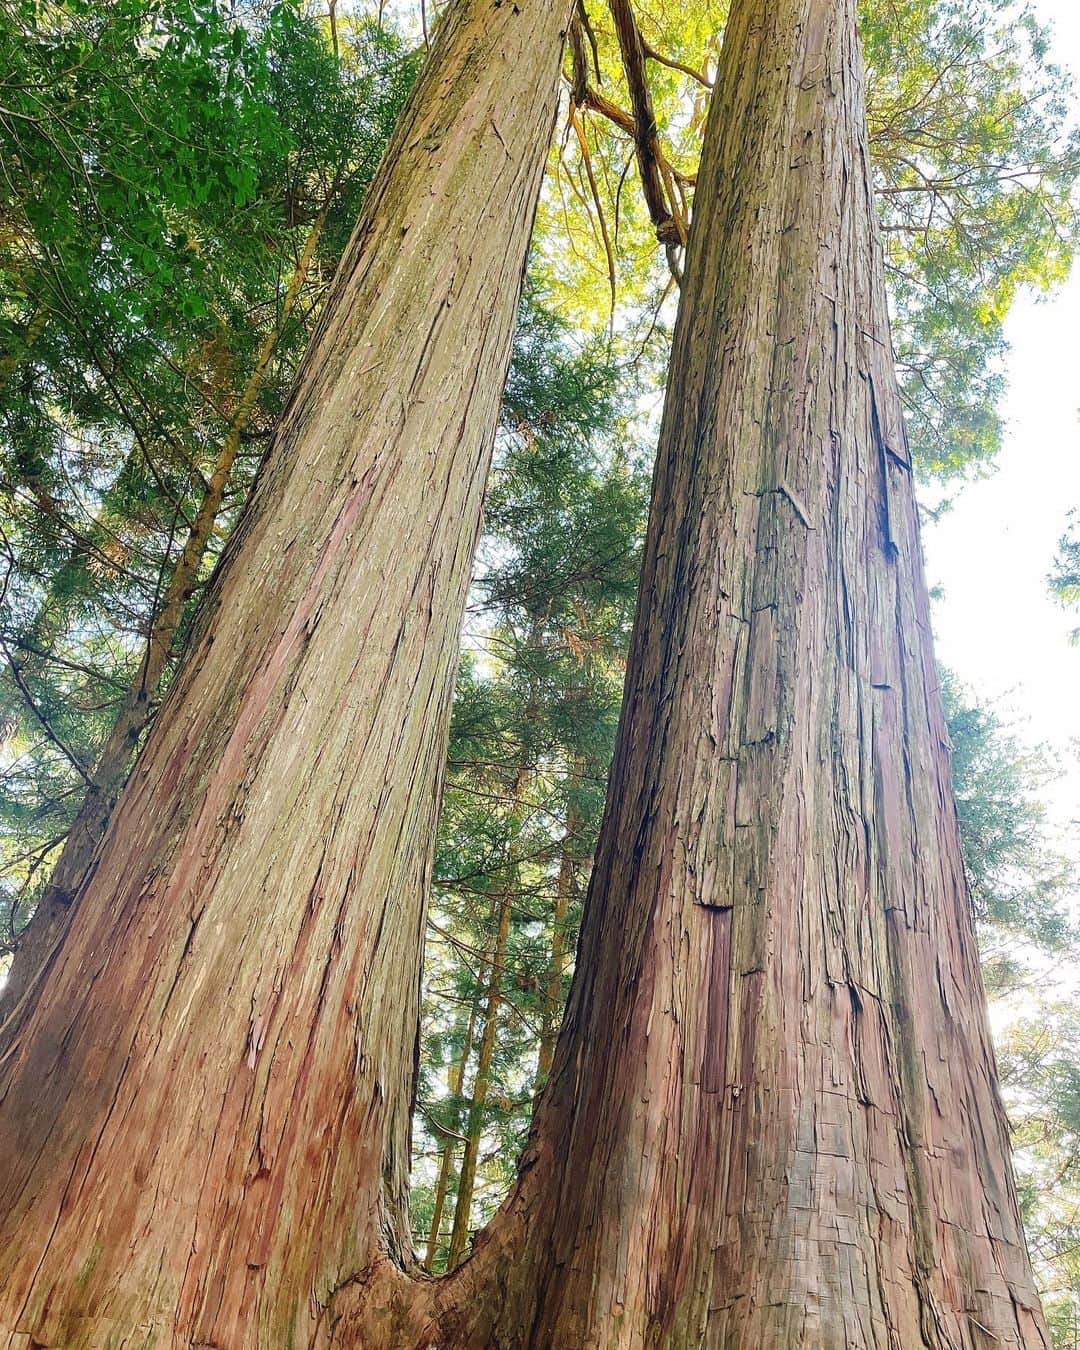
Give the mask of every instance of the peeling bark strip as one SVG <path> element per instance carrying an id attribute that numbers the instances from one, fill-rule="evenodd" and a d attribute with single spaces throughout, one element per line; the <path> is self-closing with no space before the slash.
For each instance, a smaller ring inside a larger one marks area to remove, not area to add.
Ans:
<path id="1" fill-rule="evenodd" d="M 193 647 L 119 805 L 72 924 L 19 1038 L 0 1065 L 0 1345 L 65 1347 L 194 1345 L 275 1349 L 320 1343 L 330 1293 L 369 1262 L 385 1231 L 407 1235 L 404 1194 L 423 911 L 459 630 L 527 246 L 553 120 L 567 5 L 550 0 L 459 0 L 443 19 L 428 63 L 376 180 L 250 506 L 213 585 Z"/>
<path id="2" fill-rule="evenodd" d="M 707 134 L 662 429 L 642 590 L 616 759 L 567 1018 L 516 1190 L 465 1266 L 415 1310 L 416 1292 L 398 1291 L 397 1323 L 373 1320 L 395 1300 L 374 1278 L 354 1291 L 339 1344 L 592 1350 L 998 1350 L 1049 1346 L 1022 1235 L 983 1002 L 951 789 L 946 731 L 937 692 L 915 506 L 893 365 L 867 149 L 854 0 L 734 0 Z"/>

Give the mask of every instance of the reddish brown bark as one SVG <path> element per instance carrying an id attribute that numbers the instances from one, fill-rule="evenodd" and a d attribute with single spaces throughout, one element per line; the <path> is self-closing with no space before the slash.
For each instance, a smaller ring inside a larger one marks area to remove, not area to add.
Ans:
<path id="1" fill-rule="evenodd" d="M 421 1347 L 669 1347 L 981 1350 L 1048 1345 L 1021 1230 L 985 1014 L 950 782 L 948 741 L 937 692 L 912 480 L 893 365 L 868 160 L 854 0 L 735 0 L 703 158 L 659 455 L 641 598 L 615 765 L 567 1018 L 516 1191 L 460 1271 L 422 1296 L 385 1265 L 354 1290 L 339 1342 Z"/>
<path id="2" fill-rule="evenodd" d="M 396 1251 L 406 1248 L 405 1182 L 423 906 L 460 623 L 529 234 L 554 114 L 565 6 L 552 0 L 461 0 L 442 18 L 431 56 L 377 178 L 250 506 L 211 589 L 198 635 L 114 816 L 66 940 L 50 964 L 23 1033 L 0 1067 L 0 1344 L 74 1347 L 147 1345 L 308 1346 L 326 1337 L 332 1291 L 363 1269 L 388 1233 Z"/>

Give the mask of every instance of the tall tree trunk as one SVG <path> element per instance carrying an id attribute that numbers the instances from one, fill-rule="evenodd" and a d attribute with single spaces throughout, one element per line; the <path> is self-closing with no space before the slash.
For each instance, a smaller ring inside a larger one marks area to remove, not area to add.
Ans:
<path id="1" fill-rule="evenodd" d="M 867 148 L 854 0 L 734 0 L 698 185 L 621 729 L 568 1013 L 514 1194 L 458 1272 L 431 1290 L 420 1321 L 405 1287 L 357 1285 L 339 1328 L 340 1345 L 364 1345 L 375 1298 L 397 1305 L 396 1345 L 635 1348 L 974 1350 L 1048 1345 L 1022 1233 L 985 1012 L 950 782 L 948 741 L 937 689 L 910 465 L 893 365 Z"/>
<path id="2" fill-rule="evenodd" d="M 567 919 L 578 863 L 575 853 L 578 843 L 578 822 L 576 812 L 572 804 L 568 808 L 552 920 L 552 943 L 544 987 L 536 1081 L 537 1091 L 546 1083 L 551 1071 L 558 1032 L 567 950 Z M 570 778 L 573 786 L 580 778 L 580 768 L 576 764 Z"/>
<path id="3" fill-rule="evenodd" d="M 439 1249 L 442 1226 L 453 1166 L 454 1150 L 452 1141 L 448 1139 L 441 1150 L 439 1169 L 437 1176 L 431 1222 L 429 1228 L 427 1245 L 422 1265 L 426 1271 L 433 1271 L 436 1257 Z"/>
<path id="4" fill-rule="evenodd" d="M 432 1215 L 426 1251 L 423 1263 L 425 1269 L 431 1272 L 437 1255 L 454 1156 L 454 1140 L 448 1137 L 441 1153 Z M 478 1013 L 477 1002 L 472 1001 L 459 1058 L 450 1064 L 447 1074 L 447 1087 L 452 1097 L 461 1097 L 465 1072 L 471 1053 Z"/>
<path id="5" fill-rule="evenodd" d="M 285 294 L 277 321 L 266 335 L 231 419 L 198 509 L 153 621 L 139 675 L 121 702 L 117 718 L 96 762 L 89 788 L 36 909 L 16 948 L 0 998 L 0 1021 L 10 1018 L 6 1031 L 0 1029 L 0 1047 L 16 1032 L 17 1019 L 9 1016 L 28 992 L 61 936 L 74 899 L 86 875 L 130 769 L 133 754 L 149 722 L 185 608 L 195 588 L 223 502 L 243 436 L 255 408 L 270 362 L 304 287 L 327 218 L 325 209 L 314 220 Z"/>
<path id="6" fill-rule="evenodd" d="M 491 956 L 479 1048 L 470 1104 L 449 1249 L 448 1268 L 452 1269 L 458 1265 L 465 1254 L 470 1231 L 477 1165 L 483 1125 L 483 1117 L 489 1091 L 495 1049 L 499 1010 L 502 1002 L 502 983 L 512 909 L 512 897 L 509 888 L 500 898 L 497 908 L 497 925 Z"/>
<path id="7" fill-rule="evenodd" d="M 547 0 L 461 0 L 443 17 L 430 57 L 377 177 L 251 502 L 207 597 L 198 632 L 94 861 L 76 917 L 0 1070 L 0 1344 L 304 1346 L 325 1341 L 333 1293 L 386 1253 L 407 1256 L 406 1174 L 424 906 L 459 630 L 533 214 L 552 126 L 567 5 Z"/>
<path id="8" fill-rule="evenodd" d="M 742 0 L 733 5 L 696 198 L 697 211 L 674 350 L 623 722 L 567 1027 L 533 1146 L 570 1156 L 557 1181 L 555 1259 L 566 1263 L 539 1311 L 533 1344 L 584 1344 L 609 1317 L 622 1345 L 941 1347 L 1045 1344 L 1016 1204 L 950 789 L 947 735 L 938 697 L 912 481 L 893 364 L 867 148 L 854 0 Z"/>

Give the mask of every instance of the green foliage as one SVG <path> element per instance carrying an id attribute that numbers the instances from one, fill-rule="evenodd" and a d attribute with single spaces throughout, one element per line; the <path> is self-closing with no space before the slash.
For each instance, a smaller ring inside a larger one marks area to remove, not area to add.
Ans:
<path id="1" fill-rule="evenodd" d="M 978 464 L 994 454 L 1001 438 L 996 403 L 1001 390 L 1002 322 L 1020 286 L 1044 289 L 1066 276 L 1078 238 L 1074 191 L 1080 166 L 1080 137 L 1067 131 L 1071 84 L 1047 59 L 1047 37 L 1027 5 L 1010 0 L 867 0 L 863 7 L 863 36 L 869 68 L 868 112 L 897 333 L 897 347 L 914 450 L 924 471 L 947 477 Z"/>
<path id="2" fill-rule="evenodd" d="M 1080 169 L 1080 135 L 1069 130 L 1072 83 L 1048 59 L 1047 38 L 1023 0 L 860 0 L 861 27 L 868 68 L 867 106 L 897 350 L 913 451 L 923 473 L 945 481 L 980 469 L 999 450 L 1001 430 L 997 407 L 1003 389 L 1004 319 L 1019 287 L 1044 290 L 1065 277 L 1079 237 L 1075 190 Z M 560 129 L 540 214 L 540 259 L 560 309 L 584 325 L 606 323 L 611 300 L 601 218 L 612 246 L 621 330 L 662 347 L 672 309 L 661 300 L 672 288 L 639 190 L 630 134 L 594 110 L 579 112 L 597 186 L 594 195 L 578 139 L 567 125 Z M 647 70 L 663 146 L 673 168 L 690 180 L 697 168 L 706 104 L 704 87 L 684 73 L 650 59 Z M 642 35 L 653 49 L 707 75 L 714 69 L 726 4 L 641 12 Z M 590 76 L 606 96 L 626 109 L 630 100 L 606 6 L 588 5 L 600 57 Z"/>
<path id="3" fill-rule="evenodd" d="M 942 672 L 942 692 L 953 749 L 953 777 L 968 879 L 979 928 L 984 977 L 990 993 L 1000 995 L 1015 987 L 1029 972 L 1029 955 L 1049 956 L 1075 950 L 1080 939 L 1068 910 L 1078 882 L 1076 863 L 1056 847 L 1041 795 L 1059 773 L 1045 750 L 1026 745 L 1005 726 L 995 711 L 972 700 L 948 672 Z"/>
<path id="4" fill-rule="evenodd" d="M 1080 1019 L 1074 999 L 1060 1000 L 1041 998 L 1036 1013 L 1016 1017 L 998 1037 L 999 1064 L 1012 1127 L 1020 1198 L 1031 1255 L 1040 1281 L 1044 1305 L 1054 1344 L 1060 1350 L 1073 1350 L 1080 1327 Z"/>
<path id="5" fill-rule="evenodd" d="M 289 2 L 242 18 L 215 0 L 125 0 L 109 5 L 0 0 L 0 162 L 0 520 L 4 578 L 0 616 L 0 718 L 6 743 L 0 769 L 0 820 L 4 825 L 2 918 L 9 946 L 52 862 L 122 696 L 137 675 L 154 614 L 261 350 L 273 347 L 200 575 L 205 579 L 231 527 L 279 413 L 324 293 L 415 72 L 416 60 L 389 31 L 358 20 L 346 29 L 338 58 L 319 24 Z M 309 243 L 315 247 L 297 304 L 285 315 L 285 292 Z"/>
<path id="6" fill-rule="evenodd" d="M 419 1248 L 427 1244 L 441 1153 L 466 1131 L 475 1084 L 475 1064 L 486 1011 L 500 902 L 510 897 L 511 921 L 499 994 L 497 1049 L 487 1100 L 480 1117 L 483 1145 L 470 1225 L 485 1221 L 506 1190 L 531 1116 L 540 1040 L 561 1018 L 583 890 L 599 821 L 620 702 L 623 664 L 634 606 L 648 480 L 627 449 L 623 408 L 633 402 L 633 387 L 598 345 L 581 346 L 533 293 L 523 309 L 504 406 L 496 467 L 487 502 L 487 526 L 467 621 L 465 654 L 457 686 L 445 797 L 438 839 L 426 971 L 413 1220 Z M 436 1269 L 444 1267 L 458 1181 L 456 1166 L 434 1256 Z M 452 1081 L 468 1040 L 471 1048 L 460 1089 Z"/>
<path id="7" fill-rule="evenodd" d="M 1080 945 L 1075 921 L 1079 879 L 1076 856 L 1067 856 L 1054 838 L 1042 799 L 1057 770 L 1045 751 L 1025 744 L 993 710 L 976 704 L 946 671 L 942 673 L 942 688 L 953 749 L 953 772 L 964 855 L 978 925 L 983 974 L 994 1017 L 1002 1087 L 1012 1129 L 1019 1191 L 1029 1243 L 1056 1346 L 1073 1347 L 1080 1311 L 1080 1021 L 1066 980 Z"/>
<path id="8" fill-rule="evenodd" d="M 1060 542 L 1057 556 L 1049 580 L 1051 591 L 1063 606 L 1073 608 L 1080 607 L 1080 521 L 1074 517 Z M 1080 628 L 1072 633 L 1072 640 L 1080 645 Z"/>

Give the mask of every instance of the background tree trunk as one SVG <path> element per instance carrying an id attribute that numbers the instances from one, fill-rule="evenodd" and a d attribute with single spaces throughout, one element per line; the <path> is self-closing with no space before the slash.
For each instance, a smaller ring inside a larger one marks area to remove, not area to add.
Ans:
<path id="1" fill-rule="evenodd" d="M 74 900 L 92 862 L 130 768 L 132 758 L 151 717 L 184 610 L 195 589 L 223 502 L 239 449 L 275 349 L 302 292 L 326 219 L 325 208 L 313 223 L 284 296 L 277 321 L 265 337 L 228 426 L 210 478 L 151 627 L 139 676 L 122 700 L 115 723 L 93 768 L 92 783 L 68 834 L 47 885 L 13 955 L 5 984 L 0 991 L 0 1022 L 9 1023 L 6 1034 L 0 1033 L 0 1048 L 17 1032 L 18 1018 L 10 1016 L 32 986 L 62 934 Z"/>
<path id="2" fill-rule="evenodd" d="M 543 990 L 541 1024 L 535 1085 L 540 1091 L 550 1075 L 557 1038 L 563 991 L 562 986 L 567 959 L 567 923 L 571 897 L 579 864 L 574 850 L 579 847 L 577 814 L 572 803 L 567 810 L 566 829 L 561 852 L 555 903 L 552 915 L 552 934 L 550 958 Z M 571 785 L 575 787 L 581 772 L 576 764 L 571 772 Z"/>
<path id="3" fill-rule="evenodd" d="M 508 890 L 499 898 L 497 926 L 490 965 L 476 1069 L 469 1108 L 448 1257 L 448 1269 L 457 1266 L 466 1252 L 470 1231 L 477 1165 L 482 1135 L 484 1110 L 487 1100 L 495 1051 L 498 1016 L 502 998 L 503 971 L 509 937 L 512 906 L 512 892 Z"/>
<path id="4" fill-rule="evenodd" d="M 318 1343 L 331 1293 L 390 1246 L 401 1259 L 409 1246 L 404 1201 L 423 912 L 460 623 L 528 240 L 554 114 L 565 6 L 546 0 L 461 0 L 443 17 L 431 56 L 374 185 L 253 498 L 212 587 L 191 650 L 117 809 L 71 928 L 0 1071 L 0 1343 L 62 1346 L 160 1344 L 284 1347 Z"/>
<path id="5" fill-rule="evenodd" d="M 454 1160 L 455 1140 L 448 1136 L 441 1151 L 432 1214 L 423 1266 L 428 1272 L 433 1269 L 439 1249 L 442 1232 L 442 1223 Z M 447 1086 L 449 1094 L 454 1097 L 461 1097 L 465 1073 L 471 1054 L 476 1025 L 479 1014 L 479 1005 L 474 1001 L 470 1007 L 459 1057 L 449 1065 L 447 1073 Z"/>
<path id="6" fill-rule="evenodd" d="M 949 748 L 937 687 L 911 472 L 893 364 L 868 157 L 854 0 L 736 0 L 731 12 L 702 164 L 658 460 L 641 596 L 615 764 L 567 1017 L 516 1190 L 465 1266 L 431 1296 L 444 1347 L 670 1347 L 982 1350 L 1048 1345 L 1022 1234 L 983 1001 L 950 783 Z M 429 1344 L 431 1321 L 410 1325 L 395 1344 Z M 354 1335 L 346 1317 L 340 1344 L 374 1344 Z"/>

